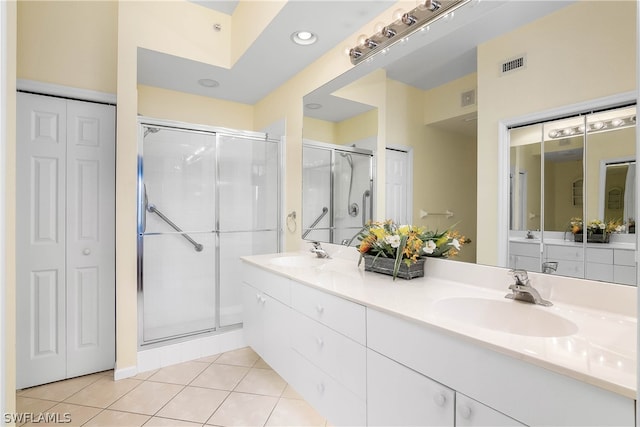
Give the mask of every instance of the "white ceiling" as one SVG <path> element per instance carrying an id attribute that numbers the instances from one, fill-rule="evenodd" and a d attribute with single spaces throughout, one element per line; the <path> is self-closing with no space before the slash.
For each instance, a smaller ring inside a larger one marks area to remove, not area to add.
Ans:
<path id="1" fill-rule="evenodd" d="M 276 17 L 231 69 L 222 68 L 144 49 L 138 49 L 138 83 L 248 104 L 254 104 L 306 67 L 327 51 L 333 48 L 396 2 L 387 0 L 364 1 L 360 0 L 290 0 Z M 378 67 L 385 67 L 389 77 L 424 90 L 434 87 L 476 71 L 476 46 L 481 43 L 566 6 L 573 1 L 555 0 L 475 0 L 457 10 L 454 20 L 435 22 L 425 36 L 412 36 L 405 46 L 395 45 L 387 55 L 375 55 L 371 63 L 362 63 L 305 98 L 305 103 L 314 102 L 322 104 L 323 108 L 316 110 L 305 109 L 305 114 L 325 120 L 338 121 L 372 108 L 368 106 L 329 96 L 334 90 L 363 76 Z M 318 42 L 311 46 L 298 46 L 291 42 L 290 37 L 293 31 L 305 29 L 318 34 Z M 201 5 L 231 14 L 237 5 L 236 1 L 217 0 L 211 1 L 191 0 Z M 221 83 L 218 88 L 206 88 L 198 85 L 197 80 L 209 77 Z"/>

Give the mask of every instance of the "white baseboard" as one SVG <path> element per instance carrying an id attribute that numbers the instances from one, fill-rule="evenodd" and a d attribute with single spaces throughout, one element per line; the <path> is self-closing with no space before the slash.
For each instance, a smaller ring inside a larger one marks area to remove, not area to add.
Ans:
<path id="1" fill-rule="evenodd" d="M 114 371 L 114 380 L 116 381 L 122 379 L 131 377 L 136 376 L 138 372 L 136 366 L 129 366 L 131 367 L 121 368 L 122 369 L 116 368 Z"/>

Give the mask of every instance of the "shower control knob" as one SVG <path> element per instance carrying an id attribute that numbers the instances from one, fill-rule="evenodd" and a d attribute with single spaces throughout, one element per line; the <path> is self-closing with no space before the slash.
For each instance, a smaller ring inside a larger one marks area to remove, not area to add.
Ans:
<path id="1" fill-rule="evenodd" d="M 85 255 L 89 255 L 91 254 L 91 250 L 89 248 L 85 248 L 83 251 L 84 256 Z"/>

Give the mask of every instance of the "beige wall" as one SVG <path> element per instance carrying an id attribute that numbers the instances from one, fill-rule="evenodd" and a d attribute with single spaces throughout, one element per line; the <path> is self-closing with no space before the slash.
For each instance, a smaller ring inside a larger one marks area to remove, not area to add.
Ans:
<path id="1" fill-rule="evenodd" d="M 241 130 L 253 130 L 253 107 L 249 105 L 163 89 L 144 85 L 137 85 L 138 97 L 138 111 L 141 115 L 154 118 L 179 121 L 198 124 L 224 127 Z"/>
<path id="2" fill-rule="evenodd" d="M 78 88 L 110 93 L 116 93 L 117 31 L 117 19 L 118 3 L 114 1 L 18 1 L 18 31 L 17 74 L 18 78 L 69 86 Z"/>
<path id="3" fill-rule="evenodd" d="M 477 185 L 484 190 L 478 193 L 478 262 L 493 265 L 498 264 L 498 243 L 495 237 L 498 233 L 498 121 L 634 90 L 636 89 L 636 2 L 609 1 L 604 8 L 600 2 L 580 1 L 533 23 L 478 46 L 478 160 Z M 497 68 L 502 61 L 524 53 L 528 56 L 526 69 L 500 77 Z"/>
<path id="4" fill-rule="evenodd" d="M 6 77 L 6 93 L 4 93 L 7 108 L 4 112 L 6 121 L 5 170 L 1 172 L 5 174 L 5 188 L 0 191 L 5 199 L 4 207 L 5 211 L 5 271 L 1 272 L 4 276 L 4 294 L 3 321 L 0 327 L 4 328 L 4 364 L 3 368 L 4 384 L 4 403 L 3 408 L 6 413 L 16 413 L 16 354 L 11 350 L 16 348 L 16 306 L 15 297 L 16 293 L 15 248 L 16 238 L 15 234 L 16 212 L 16 166 L 15 162 L 16 154 L 16 73 L 17 29 L 17 6 L 15 2 L 6 2 L 6 27 L 0 36 L 2 40 L 6 35 Z"/>

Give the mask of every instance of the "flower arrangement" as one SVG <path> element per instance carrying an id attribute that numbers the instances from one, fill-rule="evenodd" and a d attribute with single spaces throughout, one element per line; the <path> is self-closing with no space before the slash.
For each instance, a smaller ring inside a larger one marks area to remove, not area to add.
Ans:
<path id="1" fill-rule="evenodd" d="M 369 222 L 363 229 L 358 238 L 361 242 L 358 248 L 360 255 L 359 266 L 366 253 L 376 258 L 381 257 L 395 259 L 393 273 L 394 281 L 397 276 L 401 263 L 410 266 L 423 257 L 449 257 L 457 255 L 463 245 L 471 241 L 454 230 L 448 229 L 442 232 L 427 230 L 423 227 L 418 227 L 411 225 L 398 225 L 390 220 L 383 222 Z"/>
<path id="2" fill-rule="evenodd" d="M 625 227 L 620 220 L 610 220 L 606 222 L 598 219 L 595 219 L 588 222 L 586 228 L 588 234 L 606 234 L 623 232 Z M 570 228 L 573 234 L 578 234 L 583 232 L 583 222 L 581 218 L 577 217 L 573 217 L 570 221 Z"/>

